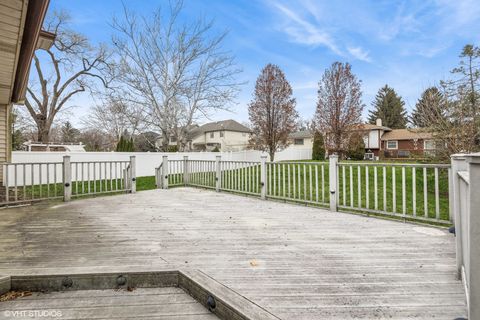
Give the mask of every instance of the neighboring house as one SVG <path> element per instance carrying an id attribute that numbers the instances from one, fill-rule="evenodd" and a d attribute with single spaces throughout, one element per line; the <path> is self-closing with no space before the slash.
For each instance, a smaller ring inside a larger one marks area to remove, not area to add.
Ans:
<path id="1" fill-rule="evenodd" d="M 84 144 L 80 143 L 45 143 L 28 141 L 23 143 L 23 147 L 24 151 L 28 151 L 30 152 L 34 151 L 49 152 L 85 152 Z"/>
<path id="2" fill-rule="evenodd" d="M 431 133 L 426 132 L 416 129 L 395 129 L 385 133 L 381 138 L 382 142 L 383 157 L 388 158 L 397 158 L 420 157 L 434 156 L 436 145 Z"/>
<path id="3" fill-rule="evenodd" d="M 287 148 L 298 148 L 305 149 L 307 148 L 312 149 L 313 147 L 313 137 L 314 139 L 312 132 L 309 130 L 304 130 L 300 131 L 294 132 L 289 135 L 289 140 L 290 144 Z"/>
<path id="4" fill-rule="evenodd" d="M 28 79 L 30 66 L 34 52 L 38 48 L 47 48 L 52 45 L 55 35 L 41 30 L 44 18 L 48 8 L 49 0 L 9 0 L 0 2 L 1 21 L 0 26 L 0 86 L 0 162 L 10 162 L 11 158 L 11 129 L 10 120 L 11 108 L 14 103 L 23 104 L 25 99 L 26 87 Z M 3 167 L 0 167 L 0 176 L 4 175 L 1 171 Z"/>
<path id="5" fill-rule="evenodd" d="M 370 160 L 377 160 L 381 158 L 401 158 L 434 156 L 436 145 L 431 133 L 426 132 L 420 129 L 393 129 L 383 126 L 381 119 L 377 119 L 376 124 L 363 124 L 356 127 L 355 131 L 362 131 L 365 148 L 365 159 Z"/>
<path id="6" fill-rule="evenodd" d="M 186 151 L 211 151 L 217 148 L 221 151 L 242 151 L 247 149 L 251 131 L 250 129 L 236 121 L 229 119 L 231 120 L 226 120 L 207 123 L 201 126 L 195 125 L 191 126 L 187 131 L 187 142 Z M 176 137 L 171 136 L 169 143 L 170 146 L 176 146 L 177 142 Z"/>

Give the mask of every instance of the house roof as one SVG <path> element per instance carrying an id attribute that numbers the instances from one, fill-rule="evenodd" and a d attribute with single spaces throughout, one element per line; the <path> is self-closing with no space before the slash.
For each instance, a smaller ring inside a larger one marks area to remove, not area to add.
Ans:
<path id="1" fill-rule="evenodd" d="M 404 140 L 425 139 L 430 139 L 434 136 L 429 132 L 427 132 L 416 129 L 394 129 L 382 135 L 381 140 Z"/>
<path id="2" fill-rule="evenodd" d="M 38 0 L 34 1 L 20 0 L 0 1 L 0 11 L 2 14 L 2 24 L 0 26 L 0 34 L 2 34 L 0 41 L 0 73 L 3 75 L 0 78 L 0 104 L 23 103 L 25 96 L 26 88 L 30 66 L 34 52 L 38 47 L 47 48 L 51 42 L 53 42 L 54 35 L 47 32 L 41 32 L 41 27 L 48 8 L 49 0 Z"/>
<path id="3" fill-rule="evenodd" d="M 314 136 L 310 130 L 302 130 L 300 131 L 294 132 L 289 135 L 289 138 L 294 139 L 311 138 Z"/>
<path id="4" fill-rule="evenodd" d="M 383 126 L 379 126 L 372 124 L 365 123 L 358 126 L 361 130 L 378 130 L 391 131 L 392 129 L 388 127 Z"/>
<path id="5" fill-rule="evenodd" d="M 236 121 L 231 119 L 227 120 L 219 121 L 207 123 L 201 126 L 190 131 L 189 135 L 192 137 L 208 132 L 217 131 L 221 131 L 225 130 L 228 131 L 243 132 L 250 133 L 251 131 L 250 129 Z"/>

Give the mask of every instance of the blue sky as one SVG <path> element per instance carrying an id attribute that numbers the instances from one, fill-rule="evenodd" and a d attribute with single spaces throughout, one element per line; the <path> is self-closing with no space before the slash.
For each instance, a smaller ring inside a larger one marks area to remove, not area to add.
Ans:
<path id="1" fill-rule="evenodd" d="M 393 87 L 404 99 L 409 112 L 423 90 L 439 81 L 450 77 L 449 71 L 458 63 L 459 52 L 466 43 L 480 44 L 480 6 L 477 0 L 418 0 L 414 1 L 350 0 L 293 0 L 289 1 L 271 0 L 185 0 L 185 10 L 182 19 L 188 20 L 203 17 L 215 20 L 216 31 L 229 30 L 224 47 L 235 55 L 238 65 L 244 70 L 239 79 L 246 82 L 233 108 L 234 112 L 220 112 L 213 116 L 213 120 L 232 118 L 242 121 L 248 121 L 247 105 L 251 98 L 255 81 L 262 67 L 268 63 L 275 63 L 281 67 L 292 85 L 299 113 L 304 118 L 311 118 L 315 110 L 318 82 L 326 68 L 336 61 L 351 63 L 354 73 L 362 80 L 363 98 L 366 107 L 365 116 L 378 89 L 385 84 Z M 121 0 L 51 0 L 50 10 L 61 8 L 68 10 L 72 17 L 72 27 L 89 37 L 93 43 L 109 42 L 112 32 L 109 23 L 115 14 L 120 14 Z M 124 4 L 140 13 L 147 13 L 158 7 L 169 4 L 164 0 L 124 0 Z M 73 121 L 86 115 L 93 102 L 90 96 L 85 94 L 71 102 L 75 105 Z"/>

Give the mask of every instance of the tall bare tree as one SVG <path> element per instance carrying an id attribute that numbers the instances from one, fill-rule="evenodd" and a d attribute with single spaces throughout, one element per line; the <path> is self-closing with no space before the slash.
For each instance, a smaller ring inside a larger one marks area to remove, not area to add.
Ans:
<path id="1" fill-rule="evenodd" d="M 298 114 L 295 109 L 296 103 L 295 98 L 292 97 L 292 89 L 283 72 L 278 66 L 271 64 L 267 64 L 262 70 L 260 75 L 257 79 L 253 99 L 249 105 L 249 118 L 252 125 L 252 134 L 249 143 L 252 148 L 268 152 L 270 157 L 270 161 L 273 161 L 276 152 L 288 146 L 289 142 L 288 137 L 290 133 L 296 129 L 297 124 Z"/>
<path id="2" fill-rule="evenodd" d="M 137 104 L 127 103 L 116 97 L 110 95 L 104 98 L 103 98 L 101 103 L 92 107 L 88 116 L 81 120 L 85 128 L 98 130 L 106 136 L 111 145 L 116 145 L 122 135 L 126 134 L 130 137 L 133 137 L 141 131 L 146 129 L 142 111 L 140 106 Z"/>
<path id="3" fill-rule="evenodd" d="M 172 2 L 164 12 L 160 8 L 148 16 L 139 16 L 124 7 L 122 19 L 114 19 L 113 26 L 115 31 L 113 42 L 119 55 L 120 67 L 119 82 L 124 90 L 122 96 L 132 103 L 143 104 L 148 124 L 162 135 L 164 148 L 167 148 L 170 136 L 175 135 L 182 144 L 186 144 L 186 128 L 198 118 L 209 115 L 212 111 L 229 109 L 232 101 L 237 96 L 240 84 L 235 78 L 241 70 L 236 67 L 233 56 L 221 48 L 227 33 L 214 34 L 213 23 L 200 20 L 189 23 L 182 23 L 180 17 L 183 6 L 182 1 Z"/>
<path id="4" fill-rule="evenodd" d="M 93 90 L 99 82 L 106 86 L 108 82 L 106 75 L 111 73 L 110 66 L 107 62 L 109 58 L 106 48 L 102 46 L 93 48 L 86 37 L 68 28 L 69 18 L 68 14 L 64 12 L 54 11 L 47 19 L 45 26 L 46 30 L 56 34 L 55 40 L 51 49 L 37 51 L 33 58 L 33 64 L 34 70 L 27 89 L 27 96 L 25 105 L 37 128 L 37 139 L 42 142 L 48 142 L 50 138 L 50 130 L 57 116 L 68 104 L 74 96 L 87 90 Z"/>
<path id="5" fill-rule="evenodd" d="M 362 95 L 360 82 L 352 72 L 350 64 L 346 63 L 335 62 L 329 69 L 325 70 L 322 78 L 319 83 L 317 108 L 314 118 L 315 128 L 325 133 L 327 150 L 344 155 L 347 150 L 351 148 L 350 141 L 352 137 L 352 133 L 358 131 L 358 125 L 361 124 L 361 117 L 364 106 L 361 100 Z"/>

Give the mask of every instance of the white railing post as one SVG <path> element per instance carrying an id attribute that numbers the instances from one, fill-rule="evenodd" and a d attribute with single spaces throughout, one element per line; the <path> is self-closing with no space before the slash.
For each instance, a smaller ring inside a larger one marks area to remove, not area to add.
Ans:
<path id="1" fill-rule="evenodd" d="M 467 209 L 469 216 L 468 230 L 463 230 L 468 232 L 468 258 L 469 260 L 467 274 L 468 299 L 468 319 L 480 319 L 480 233 L 480 198 L 478 195 L 480 188 L 480 153 L 466 156 L 466 161 L 468 165 L 469 177 L 469 191 Z"/>
<path id="2" fill-rule="evenodd" d="M 129 176 L 130 182 L 130 187 L 131 193 L 136 193 L 136 157 L 134 156 L 130 156 L 130 178 Z"/>
<path id="3" fill-rule="evenodd" d="M 334 211 L 338 211 L 337 202 L 337 194 L 338 172 L 338 167 L 337 169 L 338 161 L 338 155 L 331 155 L 329 158 L 329 180 L 330 202 L 330 210 L 336 212 Z"/>
<path id="4" fill-rule="evenodd" d="M 461 270 L 463 263 L 464 256 L 463 258 L 462 229 L 462 224 L 460 212 L 461 210 L 460 204 L 461 204 L 460 186 L 459 184 L 461 179 L 458 174 L 459 171 L 467 171 L 467 166 L 465 156 L 461 155 L 452 155 L 451 160 L 451 189 L 449 190 L 450 210 L 453 214 L 453 222 L 455 227 L 456 245 L 456 259 L 457 275 L 458 279 L 461 279 Z"/>
<path id="5" fill-rule="evenodd" d="M 70 156 L 63 156 L 63 175 L 64 195 L 64 201 L 69 201 L 71 200 L 72 186 L 71 187 L 72 183 L 71 178 L 72 177 L 71 172 L 71 165 Z"/>
<path id="6" fill-rule="evenodd" d="M 261 195 L 261 199 L 266 199 L 267 181 L 267 173 L 266 162 L 267 156 L 261 156 L 261 168 L 260 173 Z"/>
<path id="7" fill-rule="evenodd" d="M 189 179 L 188 164 L 188 156 L 184 156 L 183 158 L 184 162 L 183 175 L 184 184 L 186 187 L 189 183 Z"/>
<path id="8" fill-rule="evenodd" d="M 162 165 L 162 181 L 163 181 L 162 185 L 163 189 L 168 189 L 168 156 L 163 156 Z"/>
<path id="9" fill-rule="evenodd" d="M 216 182 L 215 187 L 217 192 L 221 191 L 220 190 L 221 184 L 221 166 L 220 168 L 221 160 L 221 156 L 216 156 L 215 165 L 216 170 L 215 181 Z"/>

